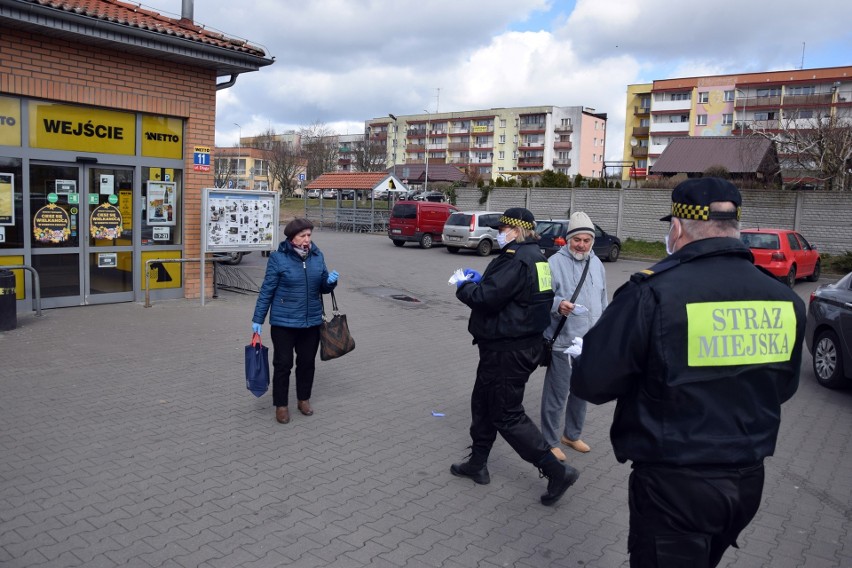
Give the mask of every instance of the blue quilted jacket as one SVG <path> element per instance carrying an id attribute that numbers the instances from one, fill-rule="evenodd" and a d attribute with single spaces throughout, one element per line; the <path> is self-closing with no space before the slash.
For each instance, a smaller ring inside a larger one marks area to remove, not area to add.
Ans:
<path id="1" fill-rule="evenodd" d="M 270 324 L 274 326 L 297 328 L 306 328 L 320 325 L 322 321 L 322 306 L 320 294 L 329 294 L 337 284 L 327 284 L 328 273 L 322 252 L 313 242 L 308 256 L 303 260 L 294 249 L 289 241 L 282 241 L 277 251 L 270 254 L 263 283 L 259 292 L 252 322 L 263 324 L 268 311 Z"/>

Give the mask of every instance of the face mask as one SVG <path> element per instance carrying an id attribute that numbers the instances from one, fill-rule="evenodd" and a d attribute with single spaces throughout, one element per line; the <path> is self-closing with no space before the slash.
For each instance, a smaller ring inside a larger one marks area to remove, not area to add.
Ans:
<path id="1" fill-rule="evenodd" d="M 509 231 L 502 232 L 502 231 L 497 234 L 496 240 L 498 245 L 501 249 L 505 247 L 505 245 L 514 240 L 514 237 L 508 239 L 508 235 Z"/>
<path id="2" fill-rule="evenodd" d="M 675 242 L 680 238 L 680 234 L 676 238 L 672 240 L 670 239 L 671 231 L 674 226 L 673 222 L 665 237 L 665 241 L 666 251 L 668 255 L 674 254 L 675 250 L 673 250 L 673 246 L 671 243 Z"/>

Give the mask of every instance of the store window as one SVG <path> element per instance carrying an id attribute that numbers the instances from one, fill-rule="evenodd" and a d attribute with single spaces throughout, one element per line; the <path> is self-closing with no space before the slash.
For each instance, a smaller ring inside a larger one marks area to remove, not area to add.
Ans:
<path id="1" fill-rule="evenodd" d="M 168 245 L 180 245 L 182 230 L 182 170 L 166 168 L 142 167 L 142 204 L 140 216 L 141 236 L 141 246 Z"/>
<path id="2" fill-rule="evenodd" d="M 23 227 L 24 227 L 23 210 L 22 169 L 22 160 L 14 158 L 0 158 L 0 250 L 4 249 L 23 248 L 24 244 Z"/>

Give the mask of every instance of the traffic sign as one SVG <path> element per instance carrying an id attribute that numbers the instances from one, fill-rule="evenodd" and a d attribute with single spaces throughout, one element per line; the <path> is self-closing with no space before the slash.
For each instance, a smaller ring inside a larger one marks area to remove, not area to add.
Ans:
<path id="1" fill-rule="evenodd" d="M 305 181 L 306 179 L 306 174 L 304 173 L 300 173 L 299 176 L 299 180 L 301 181 Z"/>

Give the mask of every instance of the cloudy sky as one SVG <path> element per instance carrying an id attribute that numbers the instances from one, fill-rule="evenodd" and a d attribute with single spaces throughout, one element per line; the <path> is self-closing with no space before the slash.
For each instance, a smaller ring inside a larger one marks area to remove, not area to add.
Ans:
<path id="1" fill-rule="evenodd" d="M 535 105 L 584 106 L 609 114 L 607 158 L 620 159 L 627 85 L 672 77 L 790 69 L 852 65 L 852 30 L 848 0 L 750 0 L 698 3 L 682 0 L 367 0 L 194 0 L 195 23 L 262 46 L 276 63 L 257 72 L 241 75 L 234 87 L 218 92 L 216 145 L 235 146 L 240 132 L 247 137 L 271 128 L 279 132 L 321 122 L 342 134 L 362 132 L 364 120 L 383 116 Z M 143 6 L 179 18 L 182 0 L 143 0 Z"/>

